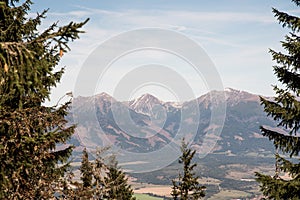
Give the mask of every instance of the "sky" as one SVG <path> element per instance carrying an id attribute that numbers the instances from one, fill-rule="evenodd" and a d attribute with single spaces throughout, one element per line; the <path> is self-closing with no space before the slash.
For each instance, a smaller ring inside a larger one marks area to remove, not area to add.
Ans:
<path id="1" fill-rule="evenodd" d="M 58 21 L 61 26 L 71 21 L 78 22 L 91 18 L 83 29 L 87 32 L 82 34 L 80 39 L 73 42 L 70 46 L 72 50 L 63 56 L 59 66 L 66 66 L 66 71 L 61 82 L 58 87 L 53 89 L 51 98 L 53 103 L 57 102 L 67 92 L 72 91 L 75 96 L 89 96 L 102 92 L 106 92 L 122 100 L 135 98 L 144 93 L 151 93 L 166 101 L 184 101 L 201 95 L 213 89 L 232 88 L 266 96 L 274 95 L 271 85 L 278 84 L 277 80 L 272 71 L 272 58 L 268 52 L 270 48 L 275 50 L 282 51 L 280 43 L 287 31 L 281 27 L 273 16 L 272 7 L 276 8 L 294 15 L 300 15 L 300 10 L 292 2 L 285 0 L 216 0 L 212 1 L 196 0 L 116 0 L 112 1 L 96 0 L 67 0 L 63 1 L 53 0 L 47 0 L 39 1 L 35 0 L 30 15 L 43 10 L 49 8 L 47 16 L 40 28 L 42 30 L 52 23 Z M 195 59 L 208 59 L 212 62 L 207 63 L 195 64 Z M 160 29 L 160 34 L 148 34 L 153 29 Z M 128 46 L 133 46 L 137 49 L 131 52 Z M 167 48 L 161 48 L 163 43 L 167 43 Z M 135 81 L 138 77 L 147 81 Z M 161 82 L 158 77 L 162 77 L 166 80 Z M 199 47 L 192 48 L 195 43 Z M 212 70 L 207 75 L 206 70 Z M 180 87 L 186 84 L 186 88 Z M 150 43 L 151 48 L 147 48 Z M 185 93 L 181 91 L 190 91 Z"/>

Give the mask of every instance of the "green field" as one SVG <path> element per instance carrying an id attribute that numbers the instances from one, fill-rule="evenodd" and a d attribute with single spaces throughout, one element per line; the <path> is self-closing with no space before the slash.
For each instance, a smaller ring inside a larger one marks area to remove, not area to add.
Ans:
<path id="1" fill-rule="evenodd" d="M 249 195 L 251 194 L 242 191 L 232 190 L 223 190 L 209 198 L 208 200 L 216 200 L 214 199 L 223 200 L 228 200 L 238 198 L 244 197 L 243 198 L 251 196 Z"/>

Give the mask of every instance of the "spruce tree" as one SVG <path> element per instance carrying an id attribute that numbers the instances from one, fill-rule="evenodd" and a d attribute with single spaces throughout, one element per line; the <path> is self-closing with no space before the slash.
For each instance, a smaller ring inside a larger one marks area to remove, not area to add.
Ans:
<path id="1" fill-rule="evenodd" d="M 92 166 L 89 160 L 88 154 L 86 148 L 83 151 L 82 160 L 80 169 L 81 173 L 81 177 L 82 183 L 84 188 L 90 188 L 92 186 L 93 172 Z"/>
<path id="2" fill-rule="evenodd" d="M 179 173 L 179 177 L 178 180 L 172 180 L 173 185 L 171 194 L 174 200 L 175 199 L 187 200 L 194 199 L 200 199 L 205 196 L 205 186 L 201 186 L 199 182 L 199 177 L 195 175 L 194 169 L 197 165 L 196 163 L 192 163 L 192 160 L 196 152 L 196 151 L 189 148 L 184 139 L 183 138 L 182 143 L 181 150 L 182 154 L 179 159 L 179 163 L 183 165 L 183 175 Z"/>
<path id="3" fill-rule="evenodd" d="M 77 183 L 79 182 L 72 183 L 77 187 L 75 191 L 75 194 L 79 197 L 86 199 L 92 199 L 94 191 L 93 186 L 93 168 L 92 164 L 89 160 L 88 152 L 87 151 L 85 147 L 82 154 L 82 160 L 80 168 L 81 175 L 80 180 L 81 178 L 82 183 Z"/>
<path id="4" fill-rule="evenodd" d="M 266 198 L 279 200 L 280 199 L 300 199 L 300 165 L 299 158 L 294 158 L 299 156 L 300 148 L 300 138 L 299 134 L 300 120 L 300 104 L 299 100 L 300 90 L 300 37 L 299 33 L 300 27 L 300 18 L 278 10 L 273 8 L 274 15 L 282 26 L 287 28 L 291 31 L 282 42 L 282 46 L 285 52 L 277 52 L 273 50 L 269 50 L 277 64 L 273 67 L 274 72 L 282 86 L 274 86 L 274 90 L 276 93 L 276 97 L 272 100 L 261 98 L 261 102 L 264 107 L 265 112 L 274 119 L 282 130 L 274 129 L 265 127 L 261 127 L 262 135 L 266 136 L 273 142 L 275 147 L 279 153 L 275 155 L 278 168 L 274 176 L 265 175 L 260 173 L 256 173 L 257 180 L 260 184 L 261 189 Z M 285 179 L 281 177 L 278 170 L 289 175 L 291 179 Z M 298 6 L 300 6 L 300 0 L 291 0 Z M 289 159 L 286 155 L 290 157 Z"/>
<path id="5" fill-rule="evenodd" d="M 179 188 L 175 180 L 172 180 L 172 185 L 174 186 L 171 187 L 172 191 L 171 189 L 171 194 L 173 198 L 173 200 L 177 200 L 180 198 L 178 198 L 180 193 Z"/>
<path id="6" fill-rule="evenodd" d="M 117 200 L 121 199 L 124 200 L 135 200 L 135 197 L 133 197 L 133 191 L 131 187 L 128 183 L 128 179 L 125 174 L 118 166 L 117 161 L 113 161 L 113 163 L 109 166 L 108 171 L 105 178 L 106 188 L 106 193 L 105 197 L 108 199 Z"/>
<path id="7" fill-rule="evenodd" d="M 93 180 L 94 178 L 93 187 L 93 192 L 95 199 L 99 200 L 104 198 L 105 194 L 105 192 L 107 189 L 107 185 L 105 181 L 105 177 L 109 167 L 108 166 L 107 161 L 108 163 L 111 159 L 111 155 L 107 156 L 107 153 L 110 148 L 111 147 L 101 147 L 96 150 L 96 158 L 93 163 Z"/>
<path id="8" fill-rule="evenodd" d="M 64 69 L 55 70 L 63 54 L 69 50 L 68 43 L 79 38 L 80 28 L 87 22 L 79 23 L 73 23 L 60 27 L 55 23 L 41 33 L 38 32 L 38 28 L 46 14 L 46 10 L 39 14 L 34 19 L 28 16 L 32 2 L 27 0 L 23 4 L 17 0 L 0 0 L 0 137 L 0 199 L 49 199 L 54 191 L 53 186 L 63 175 L 68 166 L 66 162 L 72 152 L 72 146 L 57 150 L 57 144 L 66 142 L 74 132 L 74 126 L 68 126 L 65 119 L 70 102 L 57 106 L 48 107 L 42 104 L 49 98 L 51 90 L 61 79 Z"/>

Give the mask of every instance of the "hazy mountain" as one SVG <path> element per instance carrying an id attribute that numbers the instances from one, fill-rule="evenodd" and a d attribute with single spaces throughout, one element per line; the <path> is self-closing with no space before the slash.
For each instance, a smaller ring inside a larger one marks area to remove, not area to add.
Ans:
<path id="1" fill-rule="evenodd" d="M 248 92 L 231 89 L 227 89 L 224 91 L 213 91 L 193 100 L 180 104 L 172 102 L 164 102 L 149 94 L 146 94 L 134 100 L 127 102 L 119 102 L 109 95 L 104 93 L 90 97 L 78 97 L 74 99 L 72 112 L 74 120 L 78 125 L 76 137 L 81 145 L 91 147 L 103 144 L 103 140 L 107 140 L 108 142 L 128 151 L 137 152 L 144 152 L 153 151 L 169 143 L 173 138 L 182 136 L 194 138 L 193 143 L 195 147 L 201 148 L 205 136 L 209 131 L 213 132 L 216 128 L 222 129 L 221 134 L 215 135 L 218 140 L 217 144 L 214 148 L 214 152 L 229 151 L 233 153 L 242 154 L 254 151 L 270 151 L 272 146 L 266 139 L 261 137 L 259 130 L 259 125 L 267 125 L 272 126 L 273 122 L 267 118 L 260 104 L 258 95 L 248 93 Z M 218 116 L 218 110 L 222 103 L 226 108 L 225 116 Z M 212 122 L 212 116 L 216 122 L 224 120 L 224 125 Z"/>
<path id="2" fill-rule="evenodd" d="M 199 154 L 196 158 L 200 168 L 198 172 L 201 176 L 207 177 L 218 182 L 218 186 L 207 182 L 209 190 L 207 194 L 211 195 L 223 188 L 238 190 L 254 195 L 257 190 L 257 184 L 254 180 L 254 174 L 255 170 L 271 173 L 274 167 L 274 148 L 271 142 L 266 138 L 261 136 L 259 126 L 264 125 L 274 127 L 274 121 L 268 118 L 264 112 L 257 95 L 229 88 L 224 91 L 212 91 L 195 99 L 183 103 L 171 102 L 164 102 L 151 94 L 146 94 L 132 101 L 122 102 L 118 101 L 109 95 L 104 93 L 90 97 L 76 97 L 73 102 L 72 112 L 69 117 L 78 126 L 71 142 L 77 146 L 75 153 L 81 153 L 84 146 L 91 150 L 98 146 L 109 145 L 117 147 L 117 151 L 120 155 L 118 159 L 124 169 L 143 173 L 130 174 L 139 181 L 157 184 L 170 184 L 170 180 L 178 175 L 178 165 L 175 161 L 180 152 L 171 150 L 164 153 L 166 147 L 179 144 L 181 138 L 184 137 L 191 141 L 193 148 L 197 149 Z M 125 153 L 130 156 L 122 157 Z"/>
<path id="3" fill-rule="evenodd" d="M 152 122 L 150 113 L 157 116 L 156 120 L 159 120 L 159 114 L 155 110 L 156 103 L 159 103 L 158 99 L 150 95 L 145 95 L 138 99 L 140 101 L 132 102 L 123 102 L 119 102 L 107 94 L 103 93 L 92 97 L 79 97 L 74 100 L 72 111 L 74 120 L 78 125 L 76 135 L 77 139 L 80 140 L 81 145 L 86 146 L 90 148 L 102 145 L 105 139 L 107 144 L 113 144 L 118 146 L 123 149 L 134 152 L 145 152 L 152 151 L 168 143 L 172 137 L 171 133 L 157 126 L 154 118 Z"/>
<path id="4" fill-rule="evenodd" d="M 164 106 L 164 103 L 157 98 L 150 94 L 145 94 L 140 97 L 136 99 L 129 102 L 129 108 L 139 113 L 151 116 L 155 116 L 157 113 L 155 112 L 156 108 Z"/>

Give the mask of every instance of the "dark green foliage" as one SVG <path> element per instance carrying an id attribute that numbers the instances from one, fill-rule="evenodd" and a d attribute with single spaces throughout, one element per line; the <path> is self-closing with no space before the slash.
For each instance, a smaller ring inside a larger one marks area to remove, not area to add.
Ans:
<path id="1" fill-rule="evenodd" d="M 98 200 L 102 199 L 123 200 L 136 200 L 133 196 L 133 191 L 128 183 L 128 179 L 123 171 L 117 166 L 117 162 L 115 160 L 115 156 L 107 155 L 108 147 L 99 148 L 96 153 L 96 159 L 92 162 L 88 161 L 88 154 L 85 148 L 83 152 L 83 157 L 80 169 L 81 171 L 81 178 L 82 182 L 74 181 L 72 176 L 69 180 L 65 179 L 63 189 L 60 196 L 69 199 L 81 199 Z"/>
<path id="2" fill-rule="evenodd" d="M 106 174 L 109 168 L 107 163 L 112 159 L 110 155 L 108 157 L 107 152 L 109 149 L 109 147 L 104 147 L 102 148 L 98 148 L 96 154 L 96 158 L 94 162 L 93 163 L 93 180 L 94 178 L 93 187 L 93 192 L 95 199 L 103 199 L 105 195 L 105 193 L 107 189 L 107 185 L 105 181 Z"/>
<path id="3" fill-rule="evenodd" d="M 88 154 L 86 148 L 83 151 L 82 160 L 80 169 L 81 173 L 81 178 L 83 185 L 84 188 L 88 188 L 92 186 L 93 171 L 92 166 L 89 160 Z"/>
<path id="4" fill-rule="evenodd" d="M 126 176 L 122 170 L 118 168 L 117 163 L 115 156 L 107 154 L 109 147 L 105 147 L 97 150 L 96 160 L 93 163 L 93 181 L 94 179 L 93 188 L 93 193 L 94 199 L 111 199 L 120 200 L 118 199 L 127 200 L 134 200 L 133 194 L 133 190 L 132 190 L 130 185 L 128 185 L 128 180 Z"/>
<path id="5" fill-rule="evenodd" d="M 49 98 L 51 88 L 55 86 L 59 82 L 64 70 L 54 71 L 63 53 L 69 51 L 68 42 L 80 37 L 77 35 L 83 31 L 78 30 L 86 23 L 71 23 L 66 26 L 59 27 L 55 23 L 41 33 L 37 31 L 42 19 L 45 18 L 46 10 L 39 14 L 34 18 L 29 18 L 27 14 L 30 10 L 32 2 L 28 0 L 22 4 L 15 0 L 9 1 L 0 0 L 0 137 L 0 199 L 47 199 L 53 196 L 57 183 L 64 174 L 68 166 L 66 162 L 72 152 L 73 147 L 70 146 L 60 150 L 56 150 L 57 144 L 64 143 L 70 138 L 74 131 L 75 126 L 66 126 L 67 122 L 65 119 L 69 106 L 69 102 L 59 107 L 49 107 L 43 106 L 44 101 Z M 14 6 L 17 2 L 19 6 Z M 58 167 L 58 163 L 63 164 Z"/>
<path id="6" fill-rule="evenodd" d="M 282 131 L 278 131 L 278 129 L 272 129 L 265 127 L 261 127 L 262 134 L 270 139 L 274 144 L 275 148 L 279 150 L 283 154 L 288 154 L 292 158 L 299 155 L 300 149 L 300 138 L 299 134 L 300 122 L 300 104 L 299 100 L 300 92 L 300 38 L 299 34 L 300 28 L 300 18 L 277 10 L 278 9 L 272 9 L 279 22 L 284 27 L 290 28 L 290 33 L 286 36 L 284 41 L 282 41 L 282 46 L 286 52 L 283 53 L 270 50 L 274 61 L 278 64 L 273 67 L 275 75 L 285 88 L 282 89 L 274 85 L 274 91 L 276 92 L 276 96 L 274 100 L 268 100 L 261 97 L 261 102 L 264 107 L 266 113 L 274 119 L 282 129 Z M 269 199 L 300 199 L 300 166 L 299 159 L 287 159 L 277 153 L 276 158 L 278 169 L 274 176 L 270 176 L 257 173 L 256 172 L 257 180 L 261 185 L 261 189 L 264 195 Z M 285 179 L 280 176 L 280 171 L 289 175 L 291 179 Z M 296 0 L 292 1 L 298 6 L 300 5 L 300 1 Z"/>
<path id="7" fill-rule="evenodd" d="M 184 140 L 182 142 L 181 150 L 182 154 L 179 159 L 179 163 L 183 164 L 183 174 L 184 175 L 180 174 L 179 175 L 178 181 L 174 180 L 171 181 L 173 185 L 171 194 L 174 200 L 175 199 L 187 200 L 192 199 L 199 199 L 205 196 L 205 186 L 201 186 L 198 180 L 200 178 L 196 176 L 195 177 L 194 169 L 197 165 L 196 163 L 192 163 L 192 160 L 196 152 L 196 151 L 189 148 L 188 147 Z"/>
<path id="8" fill-rule="evenodd" d="M 179 198 L 180 193 L 179 188 L 177 185 L 176 181 L 174 180 L 172 180 L 172 186 L 173 184 L 171 194 L 174 200 L 178 200 Z"/>
<path id="9" fill-rule="evenodd" d="M 123 171 L 117 166 L 117 162 L 115 160 L 108 169 L 108 171 L 105 178 L 106 188 L 106 193 L 105 197 L 108 199 L 112 199 L 117 200 L 121 199 L 124 200 L 135 200 L 135 197 L 133 197 L 133 191 L 130 185 L 128 185 L 128 179 Z"/>

